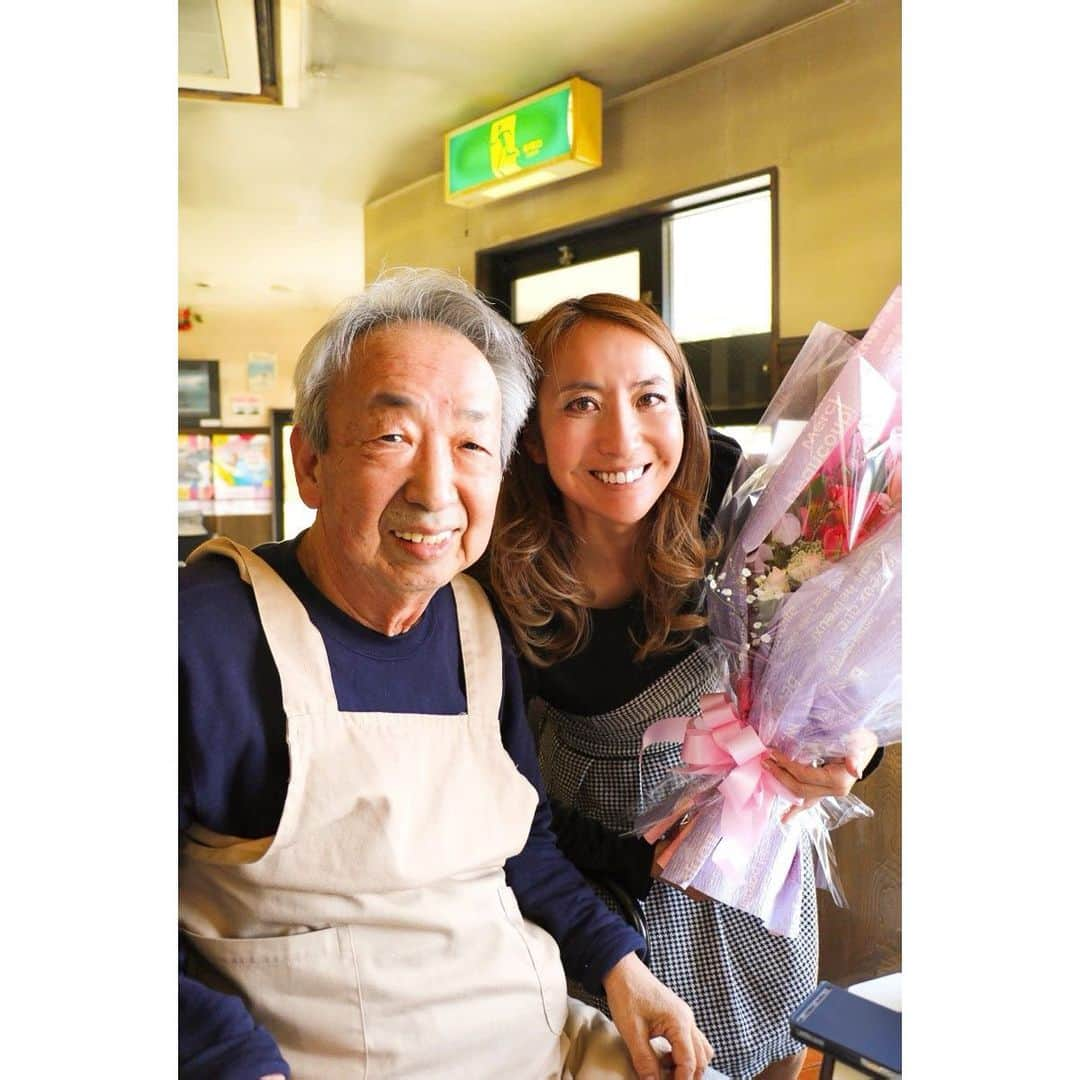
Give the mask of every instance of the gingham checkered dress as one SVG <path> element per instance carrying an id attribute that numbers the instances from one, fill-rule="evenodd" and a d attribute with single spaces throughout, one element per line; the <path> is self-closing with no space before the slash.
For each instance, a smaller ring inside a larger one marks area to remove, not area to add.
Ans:
<path id="1" fill-rule="evenodd" d="M 691 1005 L 698 1024 L 716 1051 L 712 1065 L 736 1080 L 753 1077 L 772 1062 L 802 1049 L 789 1033 L 788 1017 L 817 984 L 818 936 L 815 886 L 812 871 L 803 874 L 801 934 L 795 939 L 769 934 L 759 919 L 717 902 L 699 902 L 661 881 L 654 882 L 644 903 L 652 971 Z M 642 733 L 656 718 L 699 714 L 699 696 L 718 688 L 708 651 L 698 647 L 627 703 L 611 711 L 586 717 L 565 713 L 543 700 L 535 704 L 541 769 L 550 795 L 618 832 L 628 831 L 647 794 L 679 759 L 678 743 L 653 744 L 639 760 Z M 571 983 L 572 994 L 603 1009 L 605 1002 Z M 803 856 L 809 870 L 810 851 L 804 847 Z"/>

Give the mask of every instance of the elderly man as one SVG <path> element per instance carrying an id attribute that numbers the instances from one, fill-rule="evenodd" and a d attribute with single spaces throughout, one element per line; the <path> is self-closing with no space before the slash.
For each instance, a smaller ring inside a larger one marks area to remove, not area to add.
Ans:
<path id="1" fill-rule="evenodd" d="M 577 1080 L 660 1075 L 649 1037 L 663 1034 L 671 1043 L 679 1077 L 699 1076 L 712 1053 L 684 1003 L 652 976 L 636 954 L 644 943 L 603 906 L 557 848 L 525 719 L 515 658 L 478 585 L 462 574 L 487 545 L 501 475 L 529 405 L 529 358 L 517 333 L 462 281 L 434 271 L 407 271 L 383 279 L 333 317 L 306 346 L 298 368 L 293 457 L 300 493 L 318 517 L 299 540 L 247 550 L 222 538 L 203 545 L 181 572 L 181 1075 L 185 1077 L 364 1077 L 573 1078 Z M 588 987 L 605 990 L 618 1033 L 605 1016 L 567 998 L 563 966 Z"/>

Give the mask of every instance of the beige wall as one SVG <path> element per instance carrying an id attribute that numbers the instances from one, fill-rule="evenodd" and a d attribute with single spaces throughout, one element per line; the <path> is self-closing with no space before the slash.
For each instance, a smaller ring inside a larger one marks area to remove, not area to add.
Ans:
<path id="1" fill-rule="evenodd" d="M 292 408 L 294 401 L 291 379 L 301 349 L 330 314 L 331 309 L 286 307 L 251 309 L 228 307 L 219 309 L 192 304 L 192 308 L 202 316 L 203 323 L 193 323 L 192 329 L 178 333 L 180 359 L 210 359 L 219 361 L 221 417 L 223 426 L 264 427 L 269 425 L 269 410 L 273 408 Z M 231 396 L 250 394 L 247 383 L 247 364 L 249 353 L 275 354 L 277 358 L 276 381 L 269 391 L 259 392 L 263 407 L 257 416 L 234 416 L 229 409 Z"/>
<path id="2" fill-rule="evenodd" d="M 857 0 L 853 4 L 623 97 L 604 111 L 604 165 L 598 170 L 484 207 L 465 210 L 444 204 L 441 174 L 429 177 L 365 208 L 365 273 L 370 282 L 384 265 L 431 265 L 456 271 L 474 281 L 476 251 L 578 223 L 775 165 L 779 171 L 780 334 L 785 337 L 806 334 L 818 318 L 849 329 L 865 327 L 900 279 L 900 9 L 898 0 Z"/>

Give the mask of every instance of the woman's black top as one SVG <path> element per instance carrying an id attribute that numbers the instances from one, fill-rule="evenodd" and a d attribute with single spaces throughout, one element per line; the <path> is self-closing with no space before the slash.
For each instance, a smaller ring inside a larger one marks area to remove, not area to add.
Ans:
<path id="1" fill-rule="evenodd" d="M 562 711 L 578 715 L 594 715 L 612 710 L 631 700 L 680 662 L 707 634 L 707 627 L 702 627 L 677 650 L 650 655 L 641 661 L 634 661 L 637 643 L 646 638 L 643 603 L 639 594 L 614 609 L 590 609 L 592 632 L 584 648 L 573 656 L 545 669 L 523 665 L 525 697 L 540 696 Z M 741 452 L 735 439 L 710 431 L 710 478 L 702 518 L 703 529 L 714 519 Z M 686 607 L 699 611 L 705 601 L 702 589 Z"/>
<path id="2" fill-rule="evenodd" d="M 635 661 L 636 643 L 645 640 L 644 608 L 639 594 L 616 608 L 590 610 L 592 626 L 589 639 L 582 651 L 548 668 L 537 668 L 521 661 L 526 700 L 538 695 L 560 710 L 578 715 L 594 715 L 612 710 L 633 699 L 681 661 L 707 635 L 707 626 L 694 633 L 680 648 Z M 597 880 L 612 879 L 638 900 L 645 898 L 651 885 L 652 845 L 637 837 L 619 835 L 575 809 L 552 798 L 553 826 L 559 846 L 583 873 Z M 702 518 L 703 529 L 713 522 L 741 452 L 735 439 L 710 431 L 710 477 Z M 699 611 L 705 601 L 702 590 L 686 606 Z"/>

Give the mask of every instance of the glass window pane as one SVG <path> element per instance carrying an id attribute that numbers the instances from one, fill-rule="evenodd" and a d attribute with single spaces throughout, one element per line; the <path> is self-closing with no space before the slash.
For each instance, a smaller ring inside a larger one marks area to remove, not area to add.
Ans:
<path id="1" fill-rule="evenodd" d="M 674 214 L 668 221 L 670 271 L 671 327 L 678 341 L 685 342 L 767 333 L 772 329 L 771 191 L 763 191 L 705 207 Z"/>
<path id="2" fill-rule="evenodd" d="M 533 321 L 557 303 L 567 299 L 580 297 L 596 292 L 609 292 L 635 299 L 640 299 L 640 256 L 637 250 L 614 255 L 515 279 L 512 285 L 511 317 L 513 322 L 519 324 Z"/>

